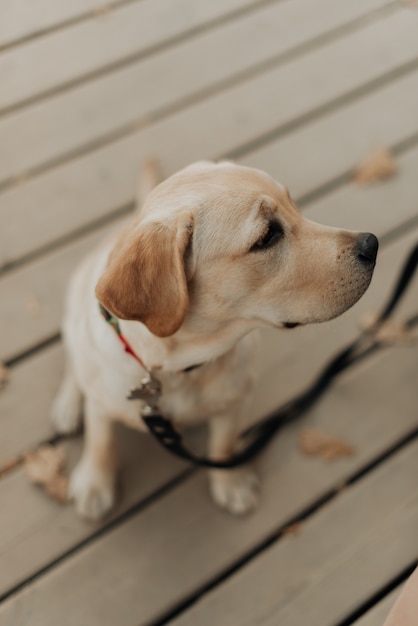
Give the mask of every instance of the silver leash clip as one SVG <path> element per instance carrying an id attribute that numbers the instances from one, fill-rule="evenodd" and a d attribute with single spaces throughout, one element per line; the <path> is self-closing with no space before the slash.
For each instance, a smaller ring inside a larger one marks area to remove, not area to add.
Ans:
<path id="1" fill-rule="evenodd" d="M 160 381 L 152 377 L 152 375 L 148 375 L 142 379 L 139 387 L 132 389 L 127 397 L 128 400 L 141 400 L 145 403 L 141 410 L 141 415 L 145 417 L 159 414 L 158 405 L 161 396 L 162 390 Z"/>

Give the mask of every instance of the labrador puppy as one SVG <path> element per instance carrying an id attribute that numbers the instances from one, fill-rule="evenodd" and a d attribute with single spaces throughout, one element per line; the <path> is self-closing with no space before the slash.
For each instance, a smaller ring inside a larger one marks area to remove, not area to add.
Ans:
<path id="1" fill-rule="evenodd" d="M 144 430 L 138 403 L 127 400 L 128 391 L 137 385 L 145 373 L 135 358 L 127 353 L 99 310 L 99 303 L 119 320 L 121 330 L 132 350 L 162 383 L 163 391 L 160 407 L 162 414 L 174 420 L 177 426 L 209 419 L 209 456 L 224 460 L 234 452 L 246 404 L 254 388 L 253 355 L 259 340 L 257 327 L 284 328 L 329 320 L 343 313 L 361 297 L 371 281 L 378 245 L 375 235 L 345 231 L 313 223 L 302 216 L 285 187 L 261 171 L 228 163 L 199 162 L 178 172 L 154 188 L 129 224 L 83 261 L 70 283 L 64 325 L 64 339 L 68 355 L 66 372 L 52 411 L 54 423 L 59 432 L 68 432 L 78 427 L 82 397 L 84 397 L 85 441 L 83 455 L 71 477 L 70 491 L 80 515 L 94 521 L 107 514 L 114 504 L 117 463 L 113 430 L 114 420 L 120 420 L 134 428 Z M 215 502 L 232 513 L 241 514 L 253 509 L 257 501 L 257 480 L 248 468 L 232 470 L 209 470 L 210 489 Z"/>

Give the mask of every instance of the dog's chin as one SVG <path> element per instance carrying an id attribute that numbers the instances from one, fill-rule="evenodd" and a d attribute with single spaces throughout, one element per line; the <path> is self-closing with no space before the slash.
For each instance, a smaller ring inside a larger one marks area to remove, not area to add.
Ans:
<path id="1" fill-rule="evenodd" d="M 311 316 L 304 319 L 300 319 L 297 324 L 292 321 L 290 325 L 286 324 L 285 327 L 293 328 L 297 325 L 306 324 L 314 324 L 326 322 L 336 319 L 350 309 L 360 300 L 367 290 L 371 281 L 373 273 L 373 267 L 359 279 L 352 281 L 352 287 L 350 282 L 350 289 L 344 291 L 339 297 L 334 293 L 328 307 L 320 313 Z"/>
<path id="2" fill-rule="evenodd" d="M 277 325 L 278 328 L 289 330 L 299 327 L 307 325 L 324 323 L 335 319 L 343 314 L 358 302 L 366 290 L 365 288 L 362 292 L 355 297 L 337 307 L 332 310 L 329 310 L 324 313 L 315 315 L 315 314 L 298 321 L 292 321 L 282 322 Z"/>

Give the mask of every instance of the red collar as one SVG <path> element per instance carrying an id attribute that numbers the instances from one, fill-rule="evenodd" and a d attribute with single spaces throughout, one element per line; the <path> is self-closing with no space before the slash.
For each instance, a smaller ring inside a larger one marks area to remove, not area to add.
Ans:
<path id="1" fill-rule="evenodd" d="M 130 345 L 128 341 L 124 336 L 121 331 L 119 320 L 106 309 L 99 303 L 99 307 L 100 311 L 106 322 L 108 322 L 116 333 L 118 338 L 124 346 L 124 350 L 134 358 L 135 358 L 140 365 L 148 372 L 148 369 L 142 360 L 135 352 Z"/>
<path id="2" fill-rule="evenodd" d="M 99 303 L 99 308 L 102 315 L 106 322 L 109 323 L 117 335 L 118 338 L 123 345 L 125 352 L 129 353 L 148 373 L 149 370 L 142 360 L 135 352 L 123 334 L 122 334 L 118 318 L 112 314 Z M 204 364 L 196 364 L 188 367 L 180 371 L 184 372 L 188 372 L 193 370 L 199 367 Z"/>

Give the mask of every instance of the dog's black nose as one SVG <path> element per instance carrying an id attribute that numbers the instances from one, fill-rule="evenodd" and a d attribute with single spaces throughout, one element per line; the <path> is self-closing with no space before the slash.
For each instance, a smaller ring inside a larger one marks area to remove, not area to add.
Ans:
<path id="1" fill-rule="evenodd" d="M 357 242 L 357 256 L 359 260 L 366 264 L 374 263 L 376 259 L 379 243 L 377 238 L 374 234 L 368 233 L 363 233 L 359 238 Z"/>

